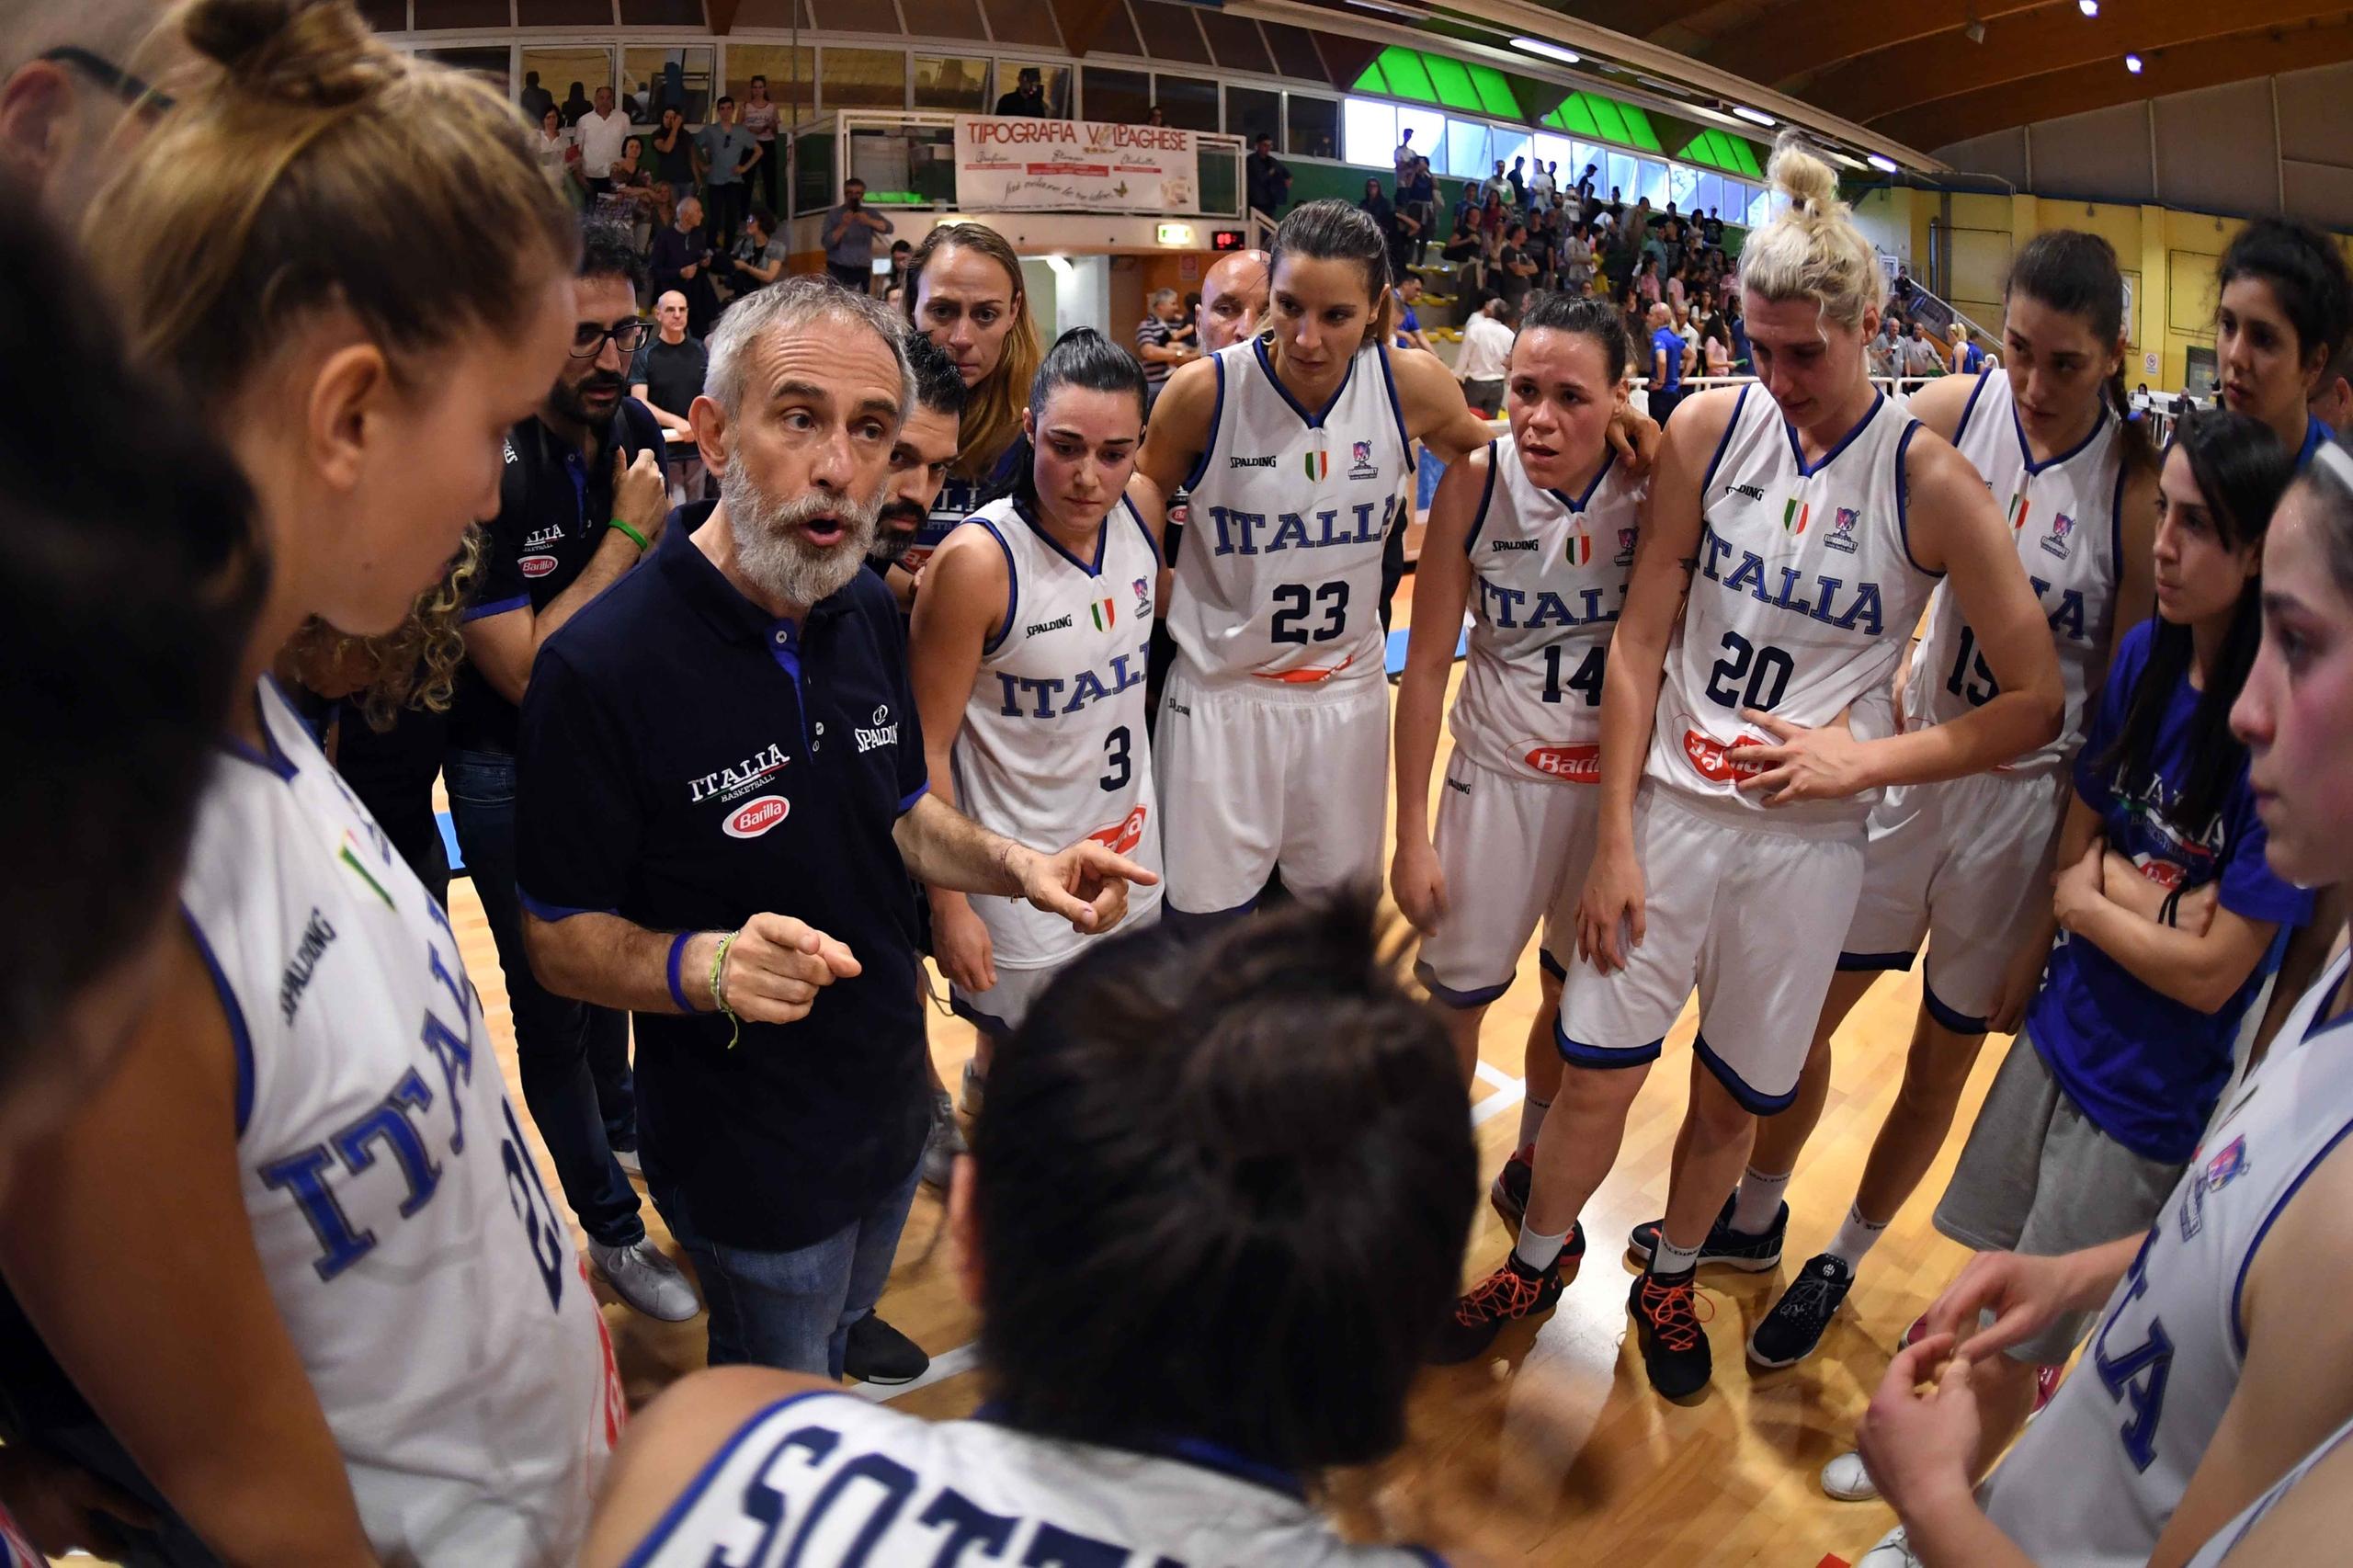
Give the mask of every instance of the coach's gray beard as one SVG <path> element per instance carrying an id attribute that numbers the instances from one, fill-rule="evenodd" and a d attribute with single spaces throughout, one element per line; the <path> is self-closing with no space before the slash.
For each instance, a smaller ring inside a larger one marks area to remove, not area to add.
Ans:
<path id="1" fill-rule="evenodd" d="M 781 601 L 811 607 L 847 585 L 859 569 L 875 539 L 879 495 L 862 500 L 812 492 L 785 502 L 772 502 L 759 491 L 733 453 L 721 476 L 721 496 L 727 514 L 738 567 L 747 578 Z M 845 536 L 839 543 L 820 549 L 806 542 L 800 527 L 819 515 L 837 518 Z"/>

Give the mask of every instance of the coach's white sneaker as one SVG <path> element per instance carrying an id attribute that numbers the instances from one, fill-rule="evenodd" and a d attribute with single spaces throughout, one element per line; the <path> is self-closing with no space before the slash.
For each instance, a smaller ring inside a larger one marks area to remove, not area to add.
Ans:
<path id="1" fill-rule="evenodd" d="M 1849 1450 L 1837 1455 L 1824 1467 L 1820 1478 L 1821 1487 L 1829 1497 L 1844 1501 L 1869 1501 L 1878 1499 L 1879 1494 L 1858 1452 Z"/>
<path id="2" fill-rule="evenodd" d="M 1861 1556 L 1855 1568 L 1922 1568 L 1920 1559 L 1910 1551 L 1904 1528 L 1900 1524 Z"/>
<path id="3" fill-rule="evenodd" d="M 640 1312 L 663 1322 L 683 1322 L 696 1316 L 702 1305 L 682 1270 L 644 1237 L 638 1242 L 626 1246 L 609 1247 L 590 1240 L 587 1246 L 593 1265 L 627 1305 Z"/>

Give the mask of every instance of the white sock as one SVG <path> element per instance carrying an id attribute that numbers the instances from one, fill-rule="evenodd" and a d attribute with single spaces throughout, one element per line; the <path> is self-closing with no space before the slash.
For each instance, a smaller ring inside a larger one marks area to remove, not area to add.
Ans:
<path id="1" fill-rule="evenodd" d="M 1536 1142 L 1546 1112 L 1549 1108 L 1551 1101 L 1538 1099 L 1530 1093 L 1524 1097 L 1519 1118 L 1518 1141 L 1516 1147 L 1519 1149 L 1531 1148 Z"/>
<path id="2" fill-rule="evenodd" d="M 1548 1235 L 1535 1231 L 1524 1221 L 1515 1249 L 1515 1254 L 1528 1268 L 1540 1271 L 1552 1266 L 1563 1251 L 1569 1232 Z"/>
<path id="3" fill-rule="evenodd" d="M 1745 1170 L 1737 1190 L 1730 1228 L 1745 1235 L 1760 1235 L 1768 1231 L 1777 1216 L 1793 1173 L 1784 1173 L 1777 1176 L 1763 1174 L 1752 1167 Z"/>
<path id="4" fill-rule="evenodd" d="M 1676 1247 L 1666 1240 L 1662 1228 L 1654 1243 L 1648 1271 L 1654 1276 L 1666 1277 L 1688 1273 L 1695 1268 L 1700 1248 L 1697 1245 L 1688 1249 Z"/>
<path id="5" fill-rule="evenodd" d="M 1874 1223 L 1867 1220 L 1857 1206 L 1851 1205 L 1844 1222 L 1825 1252 L 1847 1264 L 1851 1270 L 1857 1267 L 1887 1229 L 1886 1222 Z"/>

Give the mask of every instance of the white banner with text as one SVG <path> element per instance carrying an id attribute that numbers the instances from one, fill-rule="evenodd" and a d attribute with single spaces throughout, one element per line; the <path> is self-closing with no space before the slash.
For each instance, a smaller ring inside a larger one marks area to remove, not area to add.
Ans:
<path id="1" fill-rule="evenodd" d="M 972 210 L 1123 210 L 1189 215 L 1200 211 L 1195 133 L 1173 128 L 1054 119 L 958 115 L 955 121 L 958 206 Z"/>

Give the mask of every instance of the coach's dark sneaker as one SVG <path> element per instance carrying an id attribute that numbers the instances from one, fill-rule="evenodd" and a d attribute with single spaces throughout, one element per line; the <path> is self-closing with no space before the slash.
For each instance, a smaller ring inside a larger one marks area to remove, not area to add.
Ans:
<path id="1" fill-rule="evenodd" d="M 1746 1353 L 1750 1361 L 1760 1368 L 1775 1369 L 1790 1367 L 1812 1354 L 1851 1288 L 1856 1276 L 1845 1260 L 1824 1253 L 1809 1259 L 1750 1335 Z"/>
<path id="2" fill-rule="evenodd" d="M 1697 1259 L 1699 1266 L 1721 1265 L 1749 1272 L 1765 1272 L 1779 1266 L 1790 1213 L 1786 1203 L 1779 1206 L 1772 1224 L 1762 1234 L 1751 1235 L 1733 1230 L 1730 1223 L 1735 1199 L 1728 1198 L 1710 1229 Z M 1628 1258 L 1638 1267 L 1649 1267 L 1661 1221 L 1652 1220 L 1634 1225 L 1629 1234 Z"/>
<path id="3" fill-rule="evenodd" d="M 844 1373 L 852 1380 L 880 1385 L 895 1385 L 915 1381 L 929 1369 L 929 1356 L 905 1335 L 870 1312 L 849 1327 L 845 1352 Z"/>
<path id="4" fill-rule="evenodd" d="M 1485 1351 L 1506 1324 L 1549 1312 L 1554 1307 L 1584 1252 L 1585 1241 L 1580 1227 L 1574 1228 L 1560 1256 L 1552 1266 L 1540 1272 L 1529 1268 L 1514 1250 L 1493 1273 L 1462 1296 L 1434 1338 L 1427 1358 L 1436 1365 L 1449 1365 L 1470 1360 Z"/>
<path id="5" fill-rule="evenodd" d="M 1711 1350 L 1700 1321 L 1691 1272 L 1662 1277 L 1646 1271 L 1633 1279 L 1628 1302 L 1648 1379 L 1654 1390 L 1670 1400 L 1688 1399 L 1707 1387 L 1711 1372 Z"/>
<path id="6" fill-rule="evenodd" d="M 1492 1183 L 1489 1195 L 1491 1205 L 1515 1236 L 1524 1219 L 1532 1187 L 1534 1149 L 1532 1145 L 1515 1151 Z"/>

